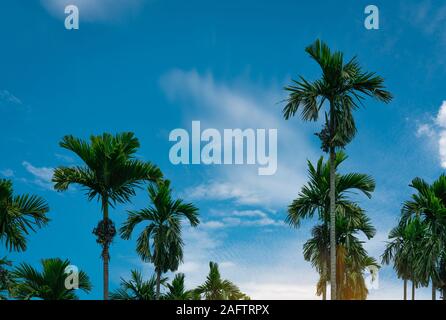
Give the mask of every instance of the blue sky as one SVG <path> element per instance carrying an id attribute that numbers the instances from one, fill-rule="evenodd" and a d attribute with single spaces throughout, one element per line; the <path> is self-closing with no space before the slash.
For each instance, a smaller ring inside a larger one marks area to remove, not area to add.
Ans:
<path id="1" fill-rule="evenodd" d="M 409 182 L 417 175 L 430 181 L 442 173 L 446 157 L 446 108 L 441 109 L 445 100 L 446 46 L 446 1 L 374 1 L 380 10 L 380 30 L 366 30 L 363 25 L 366 1 L 251 1 L 214 1 L 134 0 L 128 1 L 72 0 L 80 9 L 80 29 L 68 31 L 64 27 L 65 0 L 5 0 L 0 3 L 0 31 L 2 42 L 0 53 L 0 174 L 13 180 L 17 193 L 36 193 L 46 198 L 51 206 L 51 223 L 29 239 L 27 252 L 9 255 L 15 262 L 26 261 L 36 265 L 41 258 L 56 257 L 68 258 L 91 276 L 95 290 L 85 298 L 101 298 L 101 271 L 100 250 L 91 231 L 101 217 L 97 202 L 88 202 L 81 191 L 75 190 L 62 194 L 52 191 L 50 179 L 54 167 L 79 163 L 76 158 L 58 147 L 59 140 L 67 134 L 83 137 L 104 132 L 134 131 L 142 144 L 138 157 L 158 164 L 174 186 L 176 194 L 199 205 L 202 225 L 195 230 L 185 229 L 185 261 L 180 270 L 186 273 L 187 284 L 192 287 L 204 280 L 210 260 L 219 262 L 224 276 L 234 281 L 253 298 L 291 298 L 313 299 L 317 275 L 303 259 L 301 249 L 315 221 L 308 221 L 300 230 L 292 230 L 283 224 L 286 208 L 306 179 L 306 159 L 315 160 L 322 154 L 314 134 L 321 124 L 304 124 L 298 118 L 288 121 L 281 119 L 281 100 L 285 97 L 282 87 L 299 74 L 314 80 L 319 74 L 318 67 L 304 54 L 304 48 L 319 37 L 349 57 L 356 55 L 363 66 L 382 75 L 395 98 L 389 106 L 370 101 L 356 115 L 359 132 L 347 150 L 350 157 L 341 170 L 369 173 L 376 178 L 377 188 L 372 200 L 358 198 L 378 229 L 377 237 L 366 245 L 372 255 L 380 257 L 388 232 L 396 222 L 401 204 L 410 194 Z M 191 120 L 200 120 L 205 128 L 278 128 L 278 169 L 276 175 L 260 177 L 253 166 L 174 166 L 169 161 L 169 132 L 176 128 L 190 128 Z M 120 276 L 127 277 L 131 268 L 141 268 L 148 277 L 153 269 L 140 261 L 135 253 L 135 241 L 116 238 L 111 250 L 111 288 L 117 288 Z M 388 266 L 380 272 L 380 289 L 371 292 L 370 298 L 401 298 L 403 286 Z M 118 225 L 126 218 L 125 211 L 147 206 L 147 195 L 142 189 L 130 204 L 118 206 L 111 214 Z M 430 289 L 419 289 L 418 297 L 429 298 Z"/>

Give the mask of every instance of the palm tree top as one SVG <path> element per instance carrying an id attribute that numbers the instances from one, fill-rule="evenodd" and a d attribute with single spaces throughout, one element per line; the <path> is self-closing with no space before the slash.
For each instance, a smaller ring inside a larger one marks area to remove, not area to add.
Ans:
<path id="1" fill-rule="evenodd" d="M 390 102 L 392 98 L 391 93 L 384 89 L 384 79 L 373 72 L 364 72 L 355 57 L 346 63 L 344 61 L 343 52 L 337 51 L 332 53 L 327 44 L 318 39 L 304 50 L 318 63 L 322 71 L 322 78 L 311 82 L 301 77 L 297 80 L 293 80 L 294 85 L 284 88 L 291 93 L 283 110 L 284 116 L 286 120 L 295 115 L 295 114 L 302 103 L 302 119 L 310 121 L 316 121 L 319 115 L 319 111 L 326 100 L 331 100 L 340 98 L 344 99 L 338 103 L 346 103 L 353 109 L 357 108 L 358 106 L 366 96 L 375 98 L 386 103 Z"/>
<path id="2" fill-rule="evenodd" d="M 49 210 L 49 206 L 45 200 L 39 196 L 26 194 L 20 195 L 14 195 L 12 180 L 0 179 L 0 242 L 3 242 L 8 250 L 22 251 L 26 250 L 26 237 L 30 232 L 34 232 L 38 229 L 46 225 L 49 221 L 47 214 Z"/>
<path id="3" fill-rule="evenodd" d="M 222 279 L 221 276 L 218 265 L 217 263 L 211 261 L 209 264 L 210 270 L 205 282 L 205 283 L 199 286 L 195 290 L 195 294 L 202 296 L 207 300 L 246 300 L 250 298 L 242 293 L 238 287 L 235 284 L 228 280 Z"/>
<path id="4" fill-rule="evenodd" d="M 70 266 L 70 261 L 57 258 L 41 259 L 42 271 L 36 269 L 27 263 L 22 263 L 12 271 L 12 276 L 16 283 L 13 288 L 13 296 L 19 299 L 27 299 L 37 298 L 45 300 L 73 300 L 78 299 L 75 288 L 67 288 L 65 283 L 69 275 L 66 268 Z M 91 292 L 92 286 L 88 276 L 84 271 L 78 271 L 78 288 L 87 293 Z"/>
<path id="5" fill-rule="evenodd" d="M 125 132 L 114 135 L 107 133 L 96 136 L 92 135 L 89 142 L 70 135 L 65 136 L 60 143 L 61 147 L 73 152 L 84 162 L 85 166 L 63 167 L 57 168 L 54 173 L 53 180 L 55 184 L 55 189 L 59 191 L 66 191 L 71 184 L 79 184 L 86 190 L 89 200 L 99 196 L 107 198 L 111 205 L 117 202 L 121 203 L 126 202 L 135 194 L 134 188 L 140 186 L 145 181 L 156 181 L 162 178 L 162 174 L 158 167 L 148 162 L 144 162 L 135 158 L 136 153 L 139 146 L 139 142 L 132 132 Z"/>
<path id="6" fill-rule="evenodd" d="M 109 295 L 112 300 L 155 300 L 156 292 L 156 279 L 154 274 L 149 280 L 145 281 L 140 270 L 131 270 L 131 276 L 130 280 L 126 280 L 123 278 L 121 278 L 121 283 L 119 288 L 114 291 Z M 160 280 L 162 285 L 165 285 L 167 278 L 163 278 Z"/>

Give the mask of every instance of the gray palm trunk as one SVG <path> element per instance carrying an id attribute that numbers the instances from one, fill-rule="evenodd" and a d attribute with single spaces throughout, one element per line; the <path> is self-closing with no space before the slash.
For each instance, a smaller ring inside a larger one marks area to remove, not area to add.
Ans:
<path id="1" fill-rule="evenodd" d="M 407 300 L 407 279 L 404 279 L 404 286 L 403 284 L 404 290 L 402 291 L 404 291 L 403 295 L 403 299 L 406 300 Z"/>
<path id="2" fill-rule="evenodd" d="M 109 296 L 109 245 L 106 241 L 104 244 L 102 255 L 103 261 L 103 298 L 104 300 L 108 300 Z M 108 221 L 108 199 L 107 197 L 103 197 L 103 219 L 104 221 Z"/>
<path id="3" fill-rule="evenodd" d="M 335 200 L 335 167 L 336 155 L 334 146 L 330 146 L 330 182 L 329 180 L 330 188 L 329 192 L 330 202 L 330 264 L 331 296 L 331 300 L 336 300 L 337 291 L 336 278 L 336 234 L 335 230 L 336 216 L 335 211 L 336 207 Z M 335 132 L 334 103 L 330 101 L 330 138 L 333 139 Z"/>
<path id="4" fill-rule="evenodd" d="M 330 149 L 330 210 L 330 261 L 331 269 L 330 267 L 331 290 L 331 300 L 336 300 L 337 287 L 336 282 L 336 238 L 335 223 L 336 219 L 335 210 L 335 159 L 336 155 L 333 146 Z"/>
<path id="5" fill-rule="evenodd" d="M 432 283 L 432 300 L 436 300 L 436 287 L 434 283 Z"/>
<path id="6" fill-rule="evenodd" d="M 322 295 L 322 300 L 326 300 L 326 290 L 327 292 L 326 288 L 326 284 L 324 284 Z"/>
<path id="7" fill-rule="evenodd" d="M 156 285 L 156 300 L 159 300 L 160 296 L 160 287 L 161 275 L 161 271 L 159 270 L 155 271 L 157 272 Z"/>
<path id="8" fill-rule="evenodd" d="M 412 300 L 415 300 L 415 283 L 416 282 L 412 281 Z"/>

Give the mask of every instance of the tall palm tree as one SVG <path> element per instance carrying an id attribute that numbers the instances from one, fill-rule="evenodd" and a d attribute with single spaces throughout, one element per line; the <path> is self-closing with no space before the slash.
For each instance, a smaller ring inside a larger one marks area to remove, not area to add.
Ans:
<path id="1" fill-rule="evenodd" d="M 404 224 L 417 216 L 425 227 L 423 236 L 420 242 L 421 248 L 419 253 L 416 257 L 416 266 L 421 283 L 427 285 L 430 280 L 432 287 L 432 299 L 436 300 L 436 287 L 441 284 L 440 275 L 441 260 L 444 256 L 446 251 L 446 175 L 442 174 L 438 179 L 434 181 L 431 185 L 422 179 L 418 178 L 413 179 L 410 186 L 417 192 L 410 199 L 403 204 L 401 223 Z"/>
<path id="2" fill-rule="evenodd" d="M 162 177 L 161 171 L 155 165 L 135 159 L 135 155 L 140 145 L 138 140 L 133 133 L 127 132 L 113 135 L 107 133 L 97 136 L 91 136 L 89 142 L 69 135 L 64 137 L 60 143 L 61 147 L 73 152 L 84 162 L 84 166 L 60 167 L 55 170 L 53 180 L 57 191 L 66 191 L 72 183 L 79 185 L 85 190 L 89 202 L 96 198 L 101 202 L 103 218 L 93 232 L 97 237 L 97 242 L 102 245 L 104 300 L 108 300 L 109 264 L 109 247 L 116 232 L 113 222 L 109 217 L 109 206 L 113 207 L 117 203 L 126 203 L 135 193 L 134 189 L 141 186 L 144 181 L 156 181 Z"/>
<path id="3" fill-rule="evenodd" d="M 242 293 L 238 287 L 235 284 L 228 280 L 222 279 L 219 269 L 218 264 L 214 262 L 209 262 L 210 270 L 208 275 L 204 284 L 201 285 L 195 289 L 196 294 L 197 294 L 205 300 L 246 300 L 250 298 Z"/>
<path id="4" fill-rule="evenodd" d="M 194 294 L 192 290 L 186 290 L 185 285 L 185 275 L 182 273 L 177 273 L 171 283 L 167 283 L 167 286 L 168 292 L 165 294 L 164 299 L 169 300 L 191 300 L 194 298 Z"/>
<path id="5" fill-rule="evenodd" d="M 317 286 L 317 293 L 326 298 L 326 282 L 332 278 L 328 276 L 331 272 L 331 235 L 330 231 L 331 219 L 330 208 L 331 204 L 330 193 L 330 185 L 331 163 L 325 161 L 321 156 L 316 165 L 308 161 L 308 168 L 309 182 L 303 186 L 298 196 L 289 207 L 286 222 L 293 227 L 299 227 L 303 219 L 313 218 L 315 214 L 322 223 L 313 229 L 313 237 L 304 245 L 304 256 L 306 260 L 311 262 L 321 276 Z M 367 256 L 360 244 L 356 244 L 354 235 L 358 232 L 362 232 L 368 239 L 372 238 L 376 232 L 362 209 L 347 197 L 353 192 L 360 192 L 370 198 L 375 188 L 375 182 L 371 176 L 358 173 L 350 173 L 348 174 L 336 174 L 336 227 L 341 228 L 336 234 L 336 246 L 343 245 L 348 246 L 348 254 L 358 261 L 363 261 Z M 336 154 L 334 165 L 337 169 L 348 157 L 341 151 Z M 362 270 L 367 266 L 362 265 Z M 364 254 L 359 256 L 358 252 Z"/>
<path id="6" fill-rule="evenodd" d="M 152 205 L 139 211 L 129 211 L 128 217 L 121 228 L 120 233 L 124 239 L 129 239 L 135 227 L 144 222 L 149 223 L 138 237 L 136 251 L 144 261 L 153 263 L 155 267 L 155 271 L 157 275 L 157 287 L 156 294 L 158 300 L 160 297 L 160 283 L 161 275 L 169 271 L 173 272 L 177 270 L 179 265 L 183 260 L 183 242 L 181 234 L 182 229 L 181 224 L 182 220 L 186 219 L 192 227 L 196 227 L 199 223 L 198 214 L 198 210 L 192 203 L 186 203 L 181 199 L 173 199 L 170 181 L 166 180 L 157 184 L 148 186 L 148 192 Z"/>
<path id="7" fill-rule="evenodd" d="M 285 88 L 289 93 L 283 112 L 284 118 L 288 120 L 300 109 L 303 120 L 308 121 L 317 121 L 322 107 L 328 102 L 328 109 L 325 113 L 325 123 L 323 129 L 318 135 L 321 140 L 323 152 L 329 152 L 331 165 L 330 180 L 330 239 L 331 243 L 330 260 L 331 266 L 336 265 L 335 238 L 335 212 L 336 208 L 335 199 L 335 168 L 336 150 L 345 147 L 353 138 L 356 132 L 355 122 L 353 116 L 353 112 L 361 104 L 365 97 L 372 97 L 387 104 L 392 98 L 390 92 L 386 91 L 384 85 L 384 79 L 374 73 L 363 71 L 355 57 L 345 64 L 342 52 L 332 52 L 327 45 L 319 40 L 317 40 L 305 50 L 320 67 L 322 72 L 322 77 L 312 82 L 301 77 L 297 80 L 293 80 L 293 84 Z M 336 283 L 331 281 L 335 284 L 331 286 L 331 298 L 336 300 Z M 336 268 L 331 268 L 330 279 L 336 279 Z"/>
<path id="8" fill-rule="evenodd" d="M 154 274 L 148 281 L 144 281 L 141 272 L 136 270 L 131 270 L 131 280 L 126 280 L 121 277 L 121 283 L 119 288 L 110 294 L 110 298 L 113 300 L 156 300 L 156 288 L 157 280 Z M 159 282 L 163 285 L 165 285 L 167 278 L 162 278 Z"/>
<path id="9" fill-rule="evenodd" d="M 33 232 L 47 224 L 49 220 L 47 214 L 49 210 L 48 205 L 44 199 L 35 195 L 24 194 L 22 195 L 14 195 L 12 181 L 3 179 L 0 179 L 0 241 L 5 245 L 7 250 L 12 251 L 23 251 L 27 248 L 26 237 L 30 232 Z"/>
<path id="10" fill-rule="evenodd" d="M 70 265 L 70 261 L 57 258 L 43 259 L 41 262 L 43 271 L 37 270 L 29 264 L 25 263 L 21 264 L 12 271 L 12 275 L 16 282 L 16 284 L 13 289 L 13 294 L 15 298 L 28 300 L 34 298 L 46 300 L 77 300 L 78 296 L 75 292 L 76 288 L 67 288 L 66 283 L 70 274 L 66 270 Z M 85 272 L 79 271 L 77 275 L 78 283 L 78 288 L 87 293 L 91 291 L 91 284 L 89 278 Z"/>

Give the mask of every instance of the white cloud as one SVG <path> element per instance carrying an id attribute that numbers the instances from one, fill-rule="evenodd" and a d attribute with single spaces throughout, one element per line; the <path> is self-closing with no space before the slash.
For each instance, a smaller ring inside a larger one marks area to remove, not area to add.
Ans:
<path id="1" fill-rule="evenodd" d="M 234 200 L 241 204 L 259 204 L 262 200 L 260 196 L 254 191 L 247 189 L 242 186 L 233 185 L 227 182 L 223 182 L 216 182 L 202 183 L 197 186 L 189 188 L 184 192 L 190 199 L 195 200 L 205 199 L 212 200 L 228 200 L 226 199 Z"/>
<path id="2" fill-rule="evenodd" d="M 446 101 L 443 101 L 441 107 L 440 105 L 439 111 L 435 120 L 436 124 L 440 127 L 442 128 L 446 128 Z"/>
<path id="3" fill-rule="evenodd" d="M 259 210 L 241 210 L 223 211 L 219 211 L 211 210 L 210 215 L 216 217 L 216 220 L 211 220 L 207 221 L 203 224 L 201 226 L 208 229 L 219 229 L 227 227 L 255 227 L 278 226 L 285 226 L 285 223 L 281 220 L 283 219 L 277 220 L 273 218 L 267 213 L 263 211 Z"/>
<path id="4" fill-rule="evenodd" d="M 416 135 L 418 137 L 426 137 L 435 144 L 440 162 L 441 168 L 446 168 L 446 101 L 443 101 L 440 107 L 436 117 L 427 123 L 420 123 L 417 128 Z"/>
<path id="5" fill-rule="evenodd" d="M 425 136 L 430 138 L 434 136 L 435 135 L 435 131 L 430 124 L 423 123 L 418 126 L 416 134 L 417 137 L 421 137 Z"/>
<path id="6" fill-rule="evenodd" d="M 45 9 L 52 15 L 61 19 L 65 19 L 66 16 L 64 10 L 67 5 L 76 5 L 79 9 L 80 24 L 82 21 L 93 22 L 105 22 L 118 20 L 124 17 L 133 15 L 139 12 L 142 8 L 145 1 L 143 0 L 40 0 Z"/>
<path id="7" fill-rule="evenodd" d="M 14 171 L 11 169 L 3 169 L 5 170 L 1 170 L 0 173 L 3 176 L 7 178 L 10 178 L 14 176 Z"/>
<path id="8" fill-rule="evenodd" d="M 316 299 L 315 288 L 318 276 L 309 263 L 305 262 L 299 250 L 302 246 L 302 242 L 296 241 L 282 240 L 278 242 L 270 240 L 278 238 L 271 233 L 255 241 L 234 242 L 221 233 L 210 230 L 201 229 L 201 225 L 196 229 L 188 227 L 184 232 L 185 242 L 184 262 L 177 271 L 186 273 L 186 284 L 188 288 L 193 288 L 204 282 L 209 270 L 209 261 L 218 262 L 222 277 L 231 281 L 238 285 L 240 289 L 254 299 Z M 263 249 L 268 246 L 268 250 Z"/>
<path id="9" fill-rule="evenodd" d="M 23 161 L 22 164 L 28 172 L 32 174 L 34 176 L 34 180 L 32 182 L 41 187 L 51 190 L 53 189 L 52 176 L 53 176 L 54 168 L 46 167 L 36 167 L 34 166 L 30 163 L 26 161 Z"/>
<path id="10" fill-rule="evenodd" d="M 7 90 L 0 90 L 0 104 L 6 103 L 16 105 L 22 105 L 22 101 Z"/>
<path id="11" fill-rule="evenodd" d="M 160 83 L 170 101 L 175 102 L 182 102 L 187 111 L 184 116 L 187 128 L 192 120 L 201 120 L 202 128 L 207 127 L 219 129 L 250 128 L 278 129 L 278 166 L 276 174 L 269 176 L 258 176 L 256 168 L 246 165 L 209 166 L 210 182 L 202 183 L 189 188 L 185 193 L 195 199 L 224 200 L 230 200 L 239 205 L 261 205 L 265 207 L 282 207 L 290 202 L 296 196 L 297 192 L 306 179 L 306 158 L 314 159 L 316 154 L 307 137 L 312 137 L 312 132 L 304 132 L 303 123 L 297 118 L 286 122 L 281 116 L 281 106 L 277 103 L 283 100 L 283 90 L 278 86 L 265 87 L 260 85 L 256 86 L 245 80 L 235 80 L 231 83 L 220 83 L 216 81 L 211 73 L 201 74 L 195 71 L 171 70 L 160 79 Z"/>
<path id="12" fill-rule="evenodd" d="M 55 155 L 57 159 L 59 159 L 67 163 L 71 163 L 75 162 L 74 158 L 71 157 L 66 155 L 56 153 Z"/>

